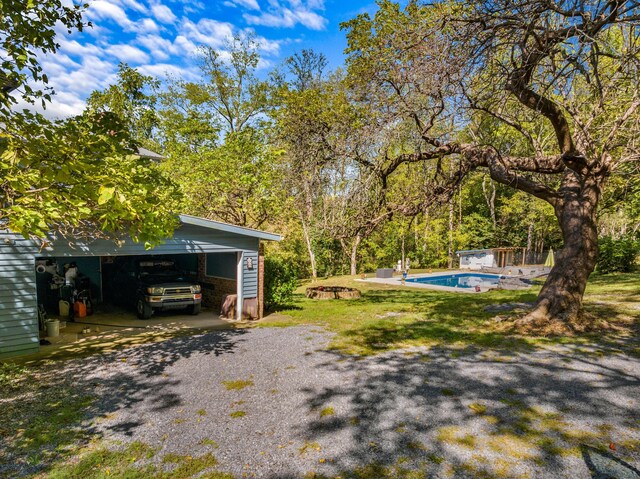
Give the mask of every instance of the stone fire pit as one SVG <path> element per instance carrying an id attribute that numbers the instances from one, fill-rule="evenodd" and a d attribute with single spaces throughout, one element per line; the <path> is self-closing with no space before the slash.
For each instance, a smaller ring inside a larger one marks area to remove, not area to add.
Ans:
<path id="1" fill-rule="evenodd" d="M 311 287 L 306 289 L 306 297 L 313 299 L 351 299 L 360 298 L 361 294 L 358 289 L 345 287 L 331 286 L 319 286 L 317 287 Z"/>

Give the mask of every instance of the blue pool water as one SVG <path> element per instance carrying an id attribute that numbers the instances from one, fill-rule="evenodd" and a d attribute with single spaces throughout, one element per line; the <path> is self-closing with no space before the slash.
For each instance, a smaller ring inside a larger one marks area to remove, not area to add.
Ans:
<path id="1" fill-rule="evenodd" d="M 499 275 L 475 273 L 460 273 L 458 274 L 451 274 L 435 276 L 416 278 L 407 279 L 406 282 L 425 284 L 440 286 L 463 288 L 475 288 L 475 286 L 486 287 L 491 287 L 498 284 L 500 277 Z"/>

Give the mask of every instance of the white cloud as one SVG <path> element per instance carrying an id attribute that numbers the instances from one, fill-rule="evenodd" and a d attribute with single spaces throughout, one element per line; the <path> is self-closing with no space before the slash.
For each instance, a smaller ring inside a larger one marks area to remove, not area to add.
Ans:
<path id="1" fill-rule="evenodd" d="M 59 53 L 66 53 L 70 55 L 78 56 L 82 57 L 86 55 L 99 55 L 102 50 L 95 45 L 89 43 L 81 44 L 75 40 L 70 40 L 62 37 L 57 41 L 60 45 Z"/>
<path id="2" fill-rule="evenodd" d="M 122 62 L 135 64 L 146 63 L 150 60 L 149 55 L 138 48 L 127 44 L 112 45 L 106 49 L 106 52 L 117 58 Z"/>
<path id="3" fill-rule="evenodd" d="M 286 8 L 281 10 L 278 14 L 266 13 L 259 15 L 250 15 L 248 14 L 242 15 L 249 25 L 260 25 L 264 26 L 292 28 L 299 24 L 313 30 L 323 30 L 329 20 L 314 12 L 302 10 L 291 10 Z"/>
<path id="4" fill-rule="evenodd" d="M 202 44 L 210 46 L 214 48 L 218 48 L 224 45 L 226 41 L 233 36 L 234 28 L 232 24 L 224 22 L 219 22 L 215 20 L 206 18 L 202 18 L 196 24 L 188 20 L 184 21 L 182 25 L 182 33 L 187 39 L 196 44 Z"/>
<path id="5" fill-rule="evenodd" d="M 177 65 L 169 63 L 160 63 L 158 64 L 152 64 L 140 66 L 136 69 L 143 74 L 152 76 L 156 78 L 162 78 L 173 77 L 182 78 L 188 80 L 193 80 L 197 78 L 198 74 L 197 69 L 181 67 Z"/>
<path id="6" fill-rule="evenodd" d="M 145 47 L 153 57 L 160 60 L 164 60 L 168 59 L 170 55 L 175 53 L 175 48 L 170 40 L 158 35 L 145 35 L 136 37 L 136 43 Z"/>
<path id="7" fill-rule="evenodd" d="M 63 91 L 56 91 L 56 95 L 54 95 L 50 104 L 48 104 L 46 110 L 42 111 L 48 118 L 62 118 L 81 114 L 86 105 L 85 101 L 77 94 Z"/>
<path id="8" fill-rule="evenodd" d="M 274 40 L 270 40 L 266 38 L 262 37 L 255 37 L 258 44 L 258 49 L 263 53 L 268 55 L 277 56 L 279 55 L 282 41 Z"/>
<path id="9" fill-rule="evenodd" d="M 178 35 L 175 39 L 173 43 L 174 48 L 177 49 L 177 54 L 188 55 L 193 55 L 197 48 L 197 45 L 182 35 Z"/>
<path id="10" fill-rule="evenodd" d="M 160 29 L 156 23 L 150 18 L 145 18 L 141 20 L 132 24 L 129 28 L 133 31 L 143 34 L 150 33 L 157 33 Z"/>
<path id="11" fill-rule="evenodd" d="M 170 8 L 164 5 L 160 4 L 155 4 L 151 6 L 151 10 L 153 15 L 159 22 L 167 24 L 172 24 L 176 22 L 177 18 L 176 16 Z"/>
<path id="12" fill-rule="evenodd" d="M 226 4 L 224 5 L 236 7 L 234 6 L 239 6 L 252 10 L 260 10 L 260 7 L 257 0 L 231 0 L 224 3 Z"/>
<path id="13" fill-rule="evenodd" d="M 109 19 L 114 21 L 123 28 L 128 29 L 132 24 L 132 22 L 127 15 L 123 8 L 113 3 L 108 2 L 104 0 L 96 0 L 90 4 L 86 14 L 90 18 L 95 18 L 99 20 L 104 20 Z"/>
<path id="14" fill-rule="evenodd" d="M 139 36 L 136 39 L 136 43 L 144 47 L 148 50 L 152 57 L 160 61 L 165 61 L 172 56 L 187 56 L 193 53 L 197 47 L 193 42 L 182 35 L 177 35 L 173 42 L 170 39 L 154 34 Z"/>
<path id="15" fill-rule="evenodd" d="M 136 11 L 140 13 L 147 14 L 148 10 L 144 5 L 139 2 L 135 0 L 114 0 L 114 1 L 124 7 L 129 8 Z"/>
<path id="16" fill-rule="evenodd" d="M 315 11 L 318 10 L 324 10 L 324 0 L 309 0 L 305 2 L 301 0 L 287 0 L 287 7 L 281 2 L 277 0 L 269 0 L 270 7 L 268 11 L 257 14 L 244 13 L 243 17 L 248 24 L 275 27 L 294 28 L 298 23 L 312 30 L 323 30 L 329 21 L 324 17 Z"/>
<path id="17" fill-rule="evenodd" d="M 75 92 L 81 95 L 87 95 L 93 90 L 102 88 L 112 82 L 115 78 L 117 68 L 117 64 L 112 61 L 106 61 L 96 56 L 89 55 L 83 58 L 82 64 L 80 68 L 56 79 L 54 86 L 57 91 Z"/>

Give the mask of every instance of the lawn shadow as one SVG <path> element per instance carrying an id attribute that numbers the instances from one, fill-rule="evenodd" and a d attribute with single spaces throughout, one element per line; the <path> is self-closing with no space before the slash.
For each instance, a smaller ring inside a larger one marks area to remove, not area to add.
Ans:
<path id="1" fill-rule="evenodd" d="M 637 439 L 637 395 L 640 379 L 637 364 L 632 358 L 619 357 L 604 363 L 598 359 L 563 353 L 538 351 L 506 357 L 479 352 L 458 357 L 450 350 L 439 348 L 424 352 L 394 352 L 364 359 L 333 355 L 319 368 L 318 375 L 340 373 L 346 377 L 341 386 L 308 389 L 306 406 L 310 412 L 332 407 L 337 413 L 330 418 L 319 418 L 299 427 L 297 433 L 301 440 L 328 445 L 324 463 L 313 477 L 374 478 L 409 477 L 521 477 L 527 470 L 534 471 L 533 477 L 552 477 L 557 471 L 572 472 L 566 469 L 581 457 L 583 444 L 600 453 L 615 437 L 620 444 L 618 455 L 640 461 L 640 443 Z M 342 444 L 341 448 L 331 448 L 333 443 Z M 585 477 L 576 472 L 574 477 Z"/>
<path id="2" fill-rule="evenodd" d="M 246 329 L 228 329 L 196 335 L 182 336 L 158 342 L 64 362 L 60 361 L 41 366 L 39 383 L 3 393 L 2 435 L 0 450 L 4 452 L 3 463 L 0 467 L 0 475 L 15 477 L 45 472 L 68 451 L 76 450 L 110 431 L 131 437 L 143 421 L 127 419 L 113 421 L 109 426 L 100 425 L 104 418 L 108 418 L 116 412 L 131 409 L 135 404 L 145 401 L 152 405 L 152 410 L 160 412 L 184 404 L 180 392 L 181 378 L 167 373 L 169 368 L 180 361 L 197 356 L 216 356 L 234 354 L 241 345 Z M 20 411 L 20 416 L 11 415 L 11 411 Z"/>

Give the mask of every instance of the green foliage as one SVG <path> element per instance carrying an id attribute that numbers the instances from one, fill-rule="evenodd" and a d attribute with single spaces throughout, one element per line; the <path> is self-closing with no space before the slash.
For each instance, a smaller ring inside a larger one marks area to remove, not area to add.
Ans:
<path id="1" fill-rule="evenodd" d="M 88 449 L 75 461 L 70 463 L 56 465 L 46 476 L 55 479 L 102 479 L 112 477 L 134 479 L 156 478 L 161 479 L 184 479 L 196 477 L 205 477 L 215 479 L 233 479 L 232 475 L 212 470 L 218 463 L 217 459 L 210 453 L 197 456 L 168 453 L 163 456 L 160 464 L 149 462 L 156 457 L 157 449 L 137 441 L 117 450 L 104 447 L 92 450 Z"/>
<path id="2" fill-rule="evenodd" d="M 209 149 L 204 149 L 192 154 L 174 154 L 173 146 L 169 148 L 169 157 L 162 165 L 163 171 L 175 178 L 186 196 L 185 209 L 187 213 L 249 227 L 260 228 L 267 220 L 278 216 L 285 201 L 278 181 L 281 175 L 280 153 L 268 145 L 262 131 L 246 126 L 242 131 L 227 133 L 223 144 Z"/>
<path id="3" fill-rule="evenodd" d="M 28 377 L 30 372 L 28 368 L 11 362 L 0 363 L 0 388 L 7 389 L 16 387 L 24 378 Z"/>
<path id="4" fill-rule="evenodd" d="M 599 255 L 597 263 L 597 271 L 604 274 L 616 272 L 631 272 L 635 267 L 637 258 L 640 253 L 640 241 L 631 235 L 628 235 L 618 238 L 607 236 L 599 238 Z"/>
<path id="5" fill-rule="evenodd" d="M 115 115 L 85 113 L 81 116 L 59 121 L 50 121 L 38 114 L 15 115 L 11 124 L 5 125 L 0 148 L 0 170 L 3 181 L 1 187 L 4 205 L 0 213 L 0 227 L 10 229 L 26 237 L 33 236 L 43 238 L 51 231 L 87 238 L 102 237 L 117 237 L 123 233 L 129 233 L 135 240 L 154 243 L 171 235 L 177 223 L 174 211 L 179 197 L 176 186 L 162 175 L 155 164 L 136 156 L 134 146 L 119 119 Z"/>
<path id="6" fill-rule="evenodd" d="M 260 228 L 269 220 L 277 217 L 286 205 L 281 182 L 285 167 L 281 162 L 282 153 L 269 143 L 270 130 L 261 116 L 269 106 L 269 84 L 257 79 L 256 74 L 259 58 L 256 41 L 249 37 L 235 37 L 230 43 L 229 58 L 223 58 L 214 49 L 204 48 L 199 51 L 201 62 L 201 79 L 195 82 L 175 81 L 160 96 L 161 109 L 158 115 L 160 119 L 155 137 L 167 159 L 162 163 L 162 169 L 178 182 L 185 195 L 184 211 L 191 214 L 249 227 Z"/>
<path id="7" fill-rule="evenodd" d="M 2 66 L 0 72 L 0 117 L 10 115 L 10 107 L 18 101 L 9 93 L 16 88 L 21 88 L 20 93 L 23 99 L 32 103 L 36 100 L 40 100 L 44 108 L 52 93 L 49 89 L 35 89 L 26 82 L 48 84 L 48 77 L 43 71 L 38 58 L 42 54 L 48 55 L 55 54 L 59 47 L 55 39 L 57 26 L 70 33 L 74 30 L 82 31 L 85 26 L 92 26 L 82 22 L 82 13 L 89 4 L 75 4 L 58 0 L 3 0 L 0 4 L 0 48 L 2 52 Z"/>
<path id="8" fill-rule="evenodd" d="M 158 123 L 157 114 L 155 109 L 156 97 L 148 91 L 159 87 L 159 82 L 151 77 L 143 75 L 136 70 L 121 62 L 119 66 L 117 83 L 102 91 L 93 91 L 86 102 L 90 112 L 110 112 L 118 116 L 128 130 L 133 139 L 139 142 L 150 138 L 153 130 Z"/>
<path id="9" fill-rule="evenodd" d="M 7 94 L 15 87 L 23 86 L 19 92 L 26 101 L 41 99 L 44 107 L 50 98 L 50 90 L 35 90 L 25 83 L 28 79 L 46 84 L 48 80 L 38 61 L 38 54 L 55 54 L 58 48 L 55 38 L 55 28 L 60 25 L 70 31 L 84 28 L 81 15 L 87 5 L 66 6 L 60 1 L 11 0 L 0 4 L 0 28 L 2 48 L 6 55 L 0 75 L 0 175 L 3 180 L 0 186 L 3 203 L 0 212 L 0 228 L 8 228 L 27 237 L 45 238 L 50 232 L 83 239 L 101 237 L 117 238 L 127 233 L 137 241 L 154 244 L 171 235 L 177 223 L 175 212 L 180 196 L 174 184 L 162 176 L 156 165 L 136 156 L 137 145 L 131 135 L 133 118 L 142 123 L 136 105 L 149 108 L 141 89 L 152 80 L 123 65 L 120 70 L 119 84 L 102 93 L 95 92 L 91 98 L 92 107 L 79 116 L 53 122 L 39 114 L 11 111 L 10 107 L 16 100 Z"/>
<path id="10" fill-rule="evenodd" d="M 266 257 L 264 265 L 264 285 L 265 305 L 269 310 L 279 306 L 290 304 L 293 298 L 293 293 L 298 284 L 298 279 L 291 264 L 276 257 Z"/>
<path id="11" fill-rule="evenodd" d="M 228 132 L 237 132 L 250 125 L 254 124 L 260 115 L 266 112 L 269 105 L 269 99 L 270 87 L 269 83 L 258 79 L 256 73 L 260 59 L 258 51 L 259 45 L 253 35 L 236 35 L 227 44 L 228 56 L 224 57 L 215 49 L 211 47 L 201 47 L 198 52 L 200 61 L 200 66 L 204 81 L 184 84 L 190 92 L 191 100 L 194 104 L 200 104 L 213 111 Z"/>

